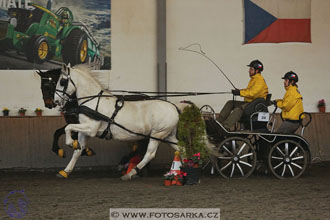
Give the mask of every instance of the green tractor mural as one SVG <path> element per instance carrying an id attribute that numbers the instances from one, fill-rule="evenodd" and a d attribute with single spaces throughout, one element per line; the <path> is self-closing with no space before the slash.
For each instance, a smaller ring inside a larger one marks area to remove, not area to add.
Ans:
<path id="1" fill-rule="evenodd" d="M 33 10 L 22 8 L 8 8 L 9 21 L 0 21 L 0 50 L 6 50 L 15 49 L 19 53 L 24 53 L 26 57 L 29 61 L 41 64 L 50 59 L 61 60 L 65 63 L 73 65 L 83 63 L 97 62 L 102 65 L 103 59 L 100 53 L 100 46 L 84 24 L 74 21 L 72 12 L 67 7 L 61 7 L 54 13 L 47 9 L 36 4 L 31 4 Z"/>

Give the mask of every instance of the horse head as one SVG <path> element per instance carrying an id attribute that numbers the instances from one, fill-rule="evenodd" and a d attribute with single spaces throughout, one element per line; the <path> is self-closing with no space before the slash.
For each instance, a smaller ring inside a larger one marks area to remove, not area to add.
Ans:
<path id="1" fill-rule="evenodd" d="M 54 97 L 56 86 L 57 83 L 61 72 L 61 69 L 54 69 L 44 72 L 43 72 L 40 70 L 36 71 L 36 72 L 41 78 L 41 86 L 42 94 L 45 106 L 46 107 L 50 109 L 51 109 L 56 106 L 54 102 Z"/>

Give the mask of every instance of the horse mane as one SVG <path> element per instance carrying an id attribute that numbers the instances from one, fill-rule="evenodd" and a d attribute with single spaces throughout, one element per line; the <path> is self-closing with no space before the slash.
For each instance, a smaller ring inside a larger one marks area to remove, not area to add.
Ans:
<path id="1" fill-rule="evenodd" d="M 42 74 L 46 74 L 48 78 L 48 76 L 49 76 L 53 77 L 51 76 L 55 76 L 59 77 L 61 73 L 61 68 L 54 68 L 56 69 L 51 69 L 44 72 L 40 71 Z"/>
<path id="2" fill-rule="evenodd" d="M 98 78 L 98 75 L 101 73 L 92 71 L 95 70 L 95 65 L 91 64 L 80 64 L 72 67 L 72 69 L 78 70 L 79 73 L 83 73 L 85 74 L 98 84 L 102 89 L 106 89 L 102 84 Z"/>

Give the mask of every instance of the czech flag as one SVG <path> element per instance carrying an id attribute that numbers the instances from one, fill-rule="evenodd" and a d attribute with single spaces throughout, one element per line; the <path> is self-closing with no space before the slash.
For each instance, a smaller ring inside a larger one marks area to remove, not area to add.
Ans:
<path id="1" fill-rule="evenodd" d="M 311 0 L 244 0 L 245 22 L 245 44 L 254 43 L 269 43 L 292 42 L 311 42 Z"/>

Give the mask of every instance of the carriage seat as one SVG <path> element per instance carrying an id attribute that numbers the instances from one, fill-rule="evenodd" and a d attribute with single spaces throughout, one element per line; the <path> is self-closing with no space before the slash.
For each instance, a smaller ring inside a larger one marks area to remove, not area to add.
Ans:
<path id="1" fill-rule="evenodd" d="M 242 114 L 240 121 L 239 121 L 244 128 L 254 130 L 256 129 L 261 130 L 268 131 L 267 126 L 268 121 L 259 121 L 258 118 L 258 112 L 264 112 L 268 113 L 268 106 L 270 106 L 270 102 L 272 94 L 267 94 L 266 99 L 262 98 L 258 98 L 253 101 L 247 105 Z M 252 121 L 252 129 L 251 126 L 251 119 Z"/>

